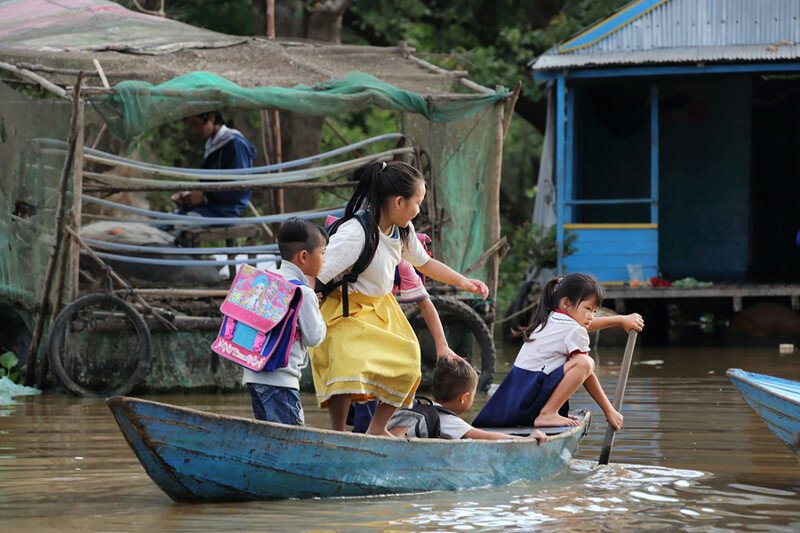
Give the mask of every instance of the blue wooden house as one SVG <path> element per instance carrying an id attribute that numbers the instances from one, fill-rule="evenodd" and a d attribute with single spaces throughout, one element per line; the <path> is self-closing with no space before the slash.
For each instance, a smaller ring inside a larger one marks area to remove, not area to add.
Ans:
<path id="1" fill-rule="evenodd" d="M 607 284 L 629 280 L 628 265 L 641 265 L 644 280 L 659 274 L 671 280 L 689 276 L 718 282 L 779 283 L 800 280 L 800 249 L 794 241 L 800 226 L 800 0 L 637 0 L 535 59 L 532 66 L 534 79 L 549 81 L 554 108 L 548 128 L 554 132 L 553 159 L 559 251 L 558 272 L 589 272 Z M 576 234 L 575 253 L 565 256 L 563 244 L 566 231 Z"/>

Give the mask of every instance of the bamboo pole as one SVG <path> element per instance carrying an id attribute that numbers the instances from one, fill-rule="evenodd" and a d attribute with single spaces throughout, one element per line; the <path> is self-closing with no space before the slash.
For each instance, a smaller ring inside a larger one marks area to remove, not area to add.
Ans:
<path id="1" fill-rule="evenodd" d="M 485 251 L 479 257 L 476 261 L 462 272 L 462 275 L 467 276 L 472 272 L 480 267 L 491 257 L 497 254 L 502 254 L 504 249 L 508 249 L 507 237 L 503 237 L 497 241 Z"/>
<path id="2" fill-rule="evenodd" d="M 275 164 L 279 164 L 282 163 L 282 148 L 281 127 L 279 111 L 277 109 L 273 109 L 271 123 L 273 131 L 274 155 Z M 275 208 L 276 213 L 280 214 L 284 212 L 284 192 L 282 188 L 278 188 L 272 193 L 274 194 Z"/>
<path id="3" fill-rule="evenodd" d="M 144 289 L 137 289 L 136 293 L 143 297 L 153 297 L 153 299 L 197 299 L 209 297 L 218 298 L 224 298 L 229 291 L 225 289 L 174 289 L 146 288 Z M 128 290 L 116 290 L 117 294 L 125 294 Z"/>
<path id="4" fill-rule="evenodd" d="M 413 147 L 401 147 L 367 155 L 358 158 L 322 166 L 284 172 L 275 172 L 260 174 L 220 174 L 212 176 L 202 176 L 194 174 L 187 174 L 174 170 L 141 168 L 141 172 L 153 177 L 146 178 L 115 176 L 111 174 L 85 172 L 83 176 L 97 178 L 106 178 L 123 182 L 137 182 L 143 184 L 159 184 L 158 178 L 167 178 L 172 177 L 186 181 L 173 181 L 167 180 L 163 182 L 178 187 L 182 190 L 188 188 L 217 187 L 219 191 L 231 188 L 236 184 L 240 184 L 247 188 L 256 185 L 273 184 L 281 182 L 300 182 L 341 173 L 346 173 L 367 163 L 384 160 L 402 154 L 412 154 L 417 150 Z M 99 158 L 91 157 L 95 162 Z"/>
<path id="5" fill-rule="evenodd" d="M 246 184 L 238 184 L 229 186 L 225 184 L 215 184 L 203 183 L 192 187 L 193 190 L 211 191 L 216 190 L 247 190 L 256 188 L 261 189 L 333 189 L 343 187 L 353 187 L 359 183 L 355 181 L 337 181 L 335 182 L 294 182 L 250 185 Z M 110 175 L 90 173 L 86 172 L 88 184 L 84 185 L 84 192 L 106 192 L 113 193 L 125 191 L 178 191 L 186 189 L 167 184 L 149 185 L 118 185 L 112 180 L 103 180 Z"/>
<path id="6" fill-rule="evenodd" d="M 47 262 L 40 301 L 28 354 L 29 367 L 28 372 L 28 382 L 32 381 L 35 372 L 35 383 L 39 388 L 43 385 L 47 370 L 45 360 L 39 361 L 37 357 L 43 332 L 44 324 L 50 301 L 50 294 L 54 277 L 54 269 L 63 244 L 66 221 L 66 205 L 68 177 L 70 172 L 74 167 L 74 162 L 79 128 L 80 100 L 79 91 L 73 95 L 72 113 L 70 123 L 67 151 L 59 182 L 59 193 L 56 211 L 54 237 L 55 241 Z M 83 74 L 79 73 L 75 86 L 79 88 L 82 82 Z"/>
<path id="7" fill-rule="evenodd" d="M 84 146 L 85 104 L 83 99 L 79 98 L 77 134 L 74 159 L 71 218 L 72 226 L 79 234 L 81 226 L 82 201 L 83 179 L 83 167 L 84 161 L 83 154 Z M 79 246 L 72 247 L 72 252 L 69 263 L 70 278 L 69 289 L 69 300 L 72 301 L 76 299 L 79 287 L 79 273 L 80 251 Z M 80 95 L 80 91 L 76 89 L 75 93 Z"/>
<path id="8" fill-rule="evenodd" d="M 275 26 L 275 0 L 266 0 L 266 35 L 268 39 L 275 39 L 276 35 Z"/>
<path id="9" fill-rule="evenodd" d="M 323 125 L 328 127 L 333 134 L 346 146 L 351 144 L 344 136 L 335 126 L 328 117 L 323 121 Z M 357 157 L 361 157 L 362 155 L 361 151 L 357 149 L 354 149 L 353 152 Z"/>
<path id="10" fill-rule="evenodd" d="M 522 88 L 522 83 L 520 80 L 515 87 L 510 100 L 506 116 L 504 121 L 503 130 L 503 135 L 506 135 L 513 117 L 514 110 Z"/>
<path id="11" fill-rule="evenodd" d="M 33 73 L 28 70 L 19 68 L 8 63 L 0 62 L 0 69 L 6 70 L 35 82 L 43 88 L 63 98 L 66 98 L 67 91 L 51 82 L 43 77 Z M 83 72 L 81 71 L 79 75 L 82 76 Z"/>
<path id="12" fill-rule="evenodd" d="M 493 94 L 497 91 L 490 89 L 470 80 L 465 77 L 467 73 L 463 71 L 449 71 L 422 59 L 410 54 L 408 54 L 405 58 L 430 71 L 440 75 L 457 77 L 459 83 L 468 88 L 476 92 L 483 94 Z"/>
<path id="13" fill-rule="evenodd" d="M 490 234 L 491 242 L 497 242 L 501 239 L 500 216 L 500 190 L 502 171 L 502 159 L 504 135 L 503 129 L 504 123 L 503 110 L 505 109 L 501 101 L 496 104 L 496 129 L 495 152 L 494 168 L 488 184 L 488 188 L 490 207 Z M 488 278 L 490 293 L 496 298 L 497 293 L 500 257 L 496 253 L 492 258 L 489 279 Z"/>
<path id="14" fill-rule="evenodd" d="M 616 411 L 620 412 L 622 406 L 624 395 L 629 373 L 634 349 L 638 334 L 636 330 L 630 330 L 628 337 L 627 342 L 620 369 L 615 398 L 612 405 Z M 612 426 L 609 423 L 606 432 L 605 437 L 598 463 L 604 465 L 608 464 L 614 440 L 615 432 Z"/>

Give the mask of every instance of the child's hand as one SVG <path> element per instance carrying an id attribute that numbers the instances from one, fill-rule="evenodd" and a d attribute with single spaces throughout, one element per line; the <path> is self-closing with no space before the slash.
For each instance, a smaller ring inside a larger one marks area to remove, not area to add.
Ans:
<path id="1" fill-rule="evenodd" d="M 440 348 L 437 347 L 437 359 L 442 358 L 452 358 L 463 359 L 459 355 L 454 352 L 449 346 L 444 346 Z"/>
<path id="2" fill-rule="evenodd" d="M 540 430 L 535 429 L 528 437 L 524 437 L 528 440 L 535 440 L 537 443 L 537 445 L 541 445 L 548 440 L 548 436 Z"/>
<path id="3" fill-rule="evenodd" d="M 612 408 L 609 411 L 605 413 L 606 418 L 609 423 L 615 431 L 619 430 L 622 426 L 624 417 L 619 412 Z"/>
<path id="4" fill-rule="evenodd" d="M 625 331 L 628 332 L 632 330 L 642 331 L 644 327 L 644 323 L 643 318 L 640 314 L 636 313 L 631 313 L 633 314 L 626 315 L 622 317 L 622 325 Z"/>
<path id="5" fill-rule="evenodd" d="M 476 279 L 466 279 L 464 283 L 461 288 L 466 291 L 476 294 L 482 297 L 482 299 L 486 299 L 489 294 L 489 290 L 487 286 L 483 281 Z"/>

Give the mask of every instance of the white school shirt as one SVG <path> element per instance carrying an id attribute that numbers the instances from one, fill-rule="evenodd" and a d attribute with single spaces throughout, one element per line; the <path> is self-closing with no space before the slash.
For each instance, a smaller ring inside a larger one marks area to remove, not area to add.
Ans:
<path id="1" fill-rule="evenodd" d="M 394 286 L 395 270 L 402 257 L 416 267 L 426 264 L 430 258 L 415 234 L 413 225 L 409 223 L 409 232 L 408 246 L 403 246 L 399 236 L 391 237 L 379 231 L 379 241 L 374 258 L 365 270 L 358 277 L 356 282 L 348 285 L 348 292 L 356 292 L 373 297 L 383 296 L 391 292 Z M 359 221 L 354 218 L 343 223 L 332 236 L 325 252 L 323 268 L 318 277 L 321 283 L 328 283 L 350 269 L 356 262 L 364 247 L 366 240 L 364 231 Z M 394 226 L 391 234 L 399 235 Z"/>
<path id="2" fill-rule="evenodd" d="M 515 361 L 514 366 L 534 372 L 539 371 L 548 374 L 563 365 L 572 355 L 589 352 L 589 335 L 585 328 L 566 314 L 554 311 L 550 313 L 544 328 L 540 327 L 530 334 L 531 341 L 524 343 Z"/>
<path id="3" fill-rule="evenodd" d="M 471 425 L 458 416 L 452 414 L 439 412 L 441 438 L 453 440 L 457 440 L 463 438 L 465 434 L 473 428 Z M 438 402 L 433 402 L 434 407 L 435 406 L 443 407 Z"/>

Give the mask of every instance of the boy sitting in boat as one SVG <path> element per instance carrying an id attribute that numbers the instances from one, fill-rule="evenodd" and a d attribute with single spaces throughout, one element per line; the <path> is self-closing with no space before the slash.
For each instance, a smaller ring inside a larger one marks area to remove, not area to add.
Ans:
<path id="1" fill-rule="evenodd" d="M 459 357 L 440 357 L 437 362 L 433 378 L 434 406 L 439 415 L 440 431 L 439 438 L 452 439 L 506 440 L 523 438 L 536 441 L 540 445 L 547 440 L 547 436 L 539 430 L 534 430 L 528 437 L 523 437 L 479 429 L 472 426 L 459 417 L 471 408 L 475 397 L 478 380 L 478 375 L 474 368 L 465 360 Z M 408 425 L 407 409 L 400 409 L 389 421 L 387 428 L 395 436 L 416 436 L 416 429 Z"/>
<path id="2" fill-rule="evenodd" d="M 308 284 L 308 278 L 318 276 L 323 264 L 323 256 L 328 240 L 327 234 L 317 224 L 295 218 L 291 218 L 282 224 L 278 234 L 278 244 L 282 260 L 280 268 L 273 271 L 285 279 L 299 281 L 303 299 L 298 314 L 299 337 L 291 344 L 288 365 L 271 371 L 257 372 L 244 368 L 243 381 L 250 393 L 255 419 L 294 425 L 304 426 L 304 415 L 299 394 L 299 382 L 302 370 L 308 363 L 307 348 L 319 345 L 325 337 L 326 325 L 322 317 L 315 292 Z"/>

